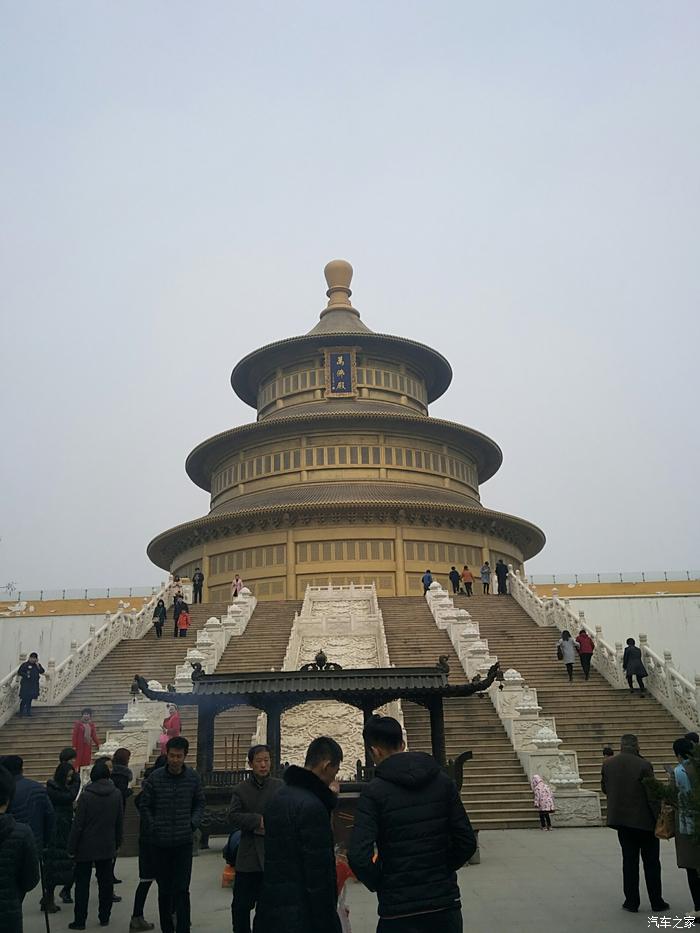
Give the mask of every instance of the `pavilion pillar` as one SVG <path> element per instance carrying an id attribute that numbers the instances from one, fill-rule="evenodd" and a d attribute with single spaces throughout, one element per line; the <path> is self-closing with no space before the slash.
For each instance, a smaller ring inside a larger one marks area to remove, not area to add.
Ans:
<path id="1" fill-rule="evenodd" d="M 429 706 L 432 754 L 439 764 L 444 767 L 447 763 L 444 719 L 443 702 L 441 695 L 430 699 Z"/>
<path id="2" fill-rule="evenodd" d="M 281 719 L 282 709 L 279 704 L 273 703 L 268 706 L 265 711 L 267 715 L 267 743 L 270 748 L 271 763 L 273 771 L 280 767 L 281 761 Z"/>
<path id="3" fill-rule="evenodd" d="M 214 762 L 214 724 L 216 713 L 215 707 L 209 703 L 203 702 L 198 707 L 197 742 L 197 753 L 196 762 L 197 770 L 201 773 L 206 773 L 213 770 Z"/>
<path id="4" fill-rule="evenodd" d="M 371 700 L 364 700 L 362 705 L 363 719 L 363 726 L 367 724 L 368 721 L 374 713 L 374 706 Z M 365 767 L 369 767 L 373 765 L 373 761 L 369 744 L 365 741 L 364 743 Z"/>

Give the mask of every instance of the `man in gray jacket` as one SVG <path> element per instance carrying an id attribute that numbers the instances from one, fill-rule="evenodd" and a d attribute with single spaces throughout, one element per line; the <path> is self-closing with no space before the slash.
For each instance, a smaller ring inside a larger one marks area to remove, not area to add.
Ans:
<path id="1" fill-rule="evenodd" d="M 270 748 L 266 745 L 257 745 L 250 748 L 247 757 L 252 774 L 246 781 L 234 787 L 229 812 L 229 816 L 232 827 L 241 831 L 241 838 L 236 859 L 232 906 L 233 933 L 250 933 L 250 912 L 257 904 L 264 877 L 264 814 L 266 806 L 283 785 L 283 781 L 270 776 L 271 766 Z"/>
<path id="2" fill-rule="evenodd" d="M 656 818 L 659 811 L 659 803 L 654 801 L 643 781 L 654 777 L 652 764 L 641 756 L 637 737 L 631 733 L 621 736 L 621 746 L 619 754 L 606 758 L 602 765 L 601 784 L 602 793 L 607 795 L 607 825 L 617 830 L 623 861 L 623 887 L 625 898 L 622 908 L 631 912 L 638 912 L 640 904 L 639 881 L 639 859 L 641 854 L 647 890 L 652 910 L 656 912 L 668 909 L 669 905 L 663 900 L 659 851 L 659 841 L 655 835 Z"/>

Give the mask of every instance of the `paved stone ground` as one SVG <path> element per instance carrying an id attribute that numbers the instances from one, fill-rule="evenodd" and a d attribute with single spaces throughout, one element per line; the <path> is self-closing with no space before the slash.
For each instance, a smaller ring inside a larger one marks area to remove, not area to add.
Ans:
<path id="1" fill-rule="evenodd" d="M 637 916 L 621 910 L 621 858 L 615 832 L 602 828 L 588 829 L 561 829 L 546 833 L 535 830 L 481 832 L 482 864 L 465 868 L 458 873 L 462 895 L 465 932 L 486 933 L 496 930 L 516 930 L 525 933 L 605 933 L 647 930 L 651 913 L 642 884 L 642 905 Z M 220 853 L 224 840 L 212 839 L 214 848 L 195 859 L 192 885 L 193 931 L 230 932 L 230 890 L 219 887 L 223 863 Z M 673 842 L 661 842 L 664 895 L 672 908 L 664 915 L 672 920 L 669 929 L 691 906 L 685 873 L 676 867 Z M 119 859 L 117 872 L 124 882 L 116 888 L 124 901 L 114 906 L 110 928 L 127 933 L 137 873 L 137 859 Z M 376 926 L 376 897 L 357 884 L 350 885 L 349 900 L 353 933 L 374 933 Z M 25 902 L 24 933 L 45 933 L 44 919 L 38 908 L 38 892 L 30 892 Z M 50 916 L 51 931 L 64 931 L 73 918 L 71 906 L 64 906 L 61 912 Z M 93 881 L 87 929 L 99 930 L 96 914 L 97 890 Z M 146 917 L 157 921 L 157 897 L 154 885 L 146 905 Z"/>

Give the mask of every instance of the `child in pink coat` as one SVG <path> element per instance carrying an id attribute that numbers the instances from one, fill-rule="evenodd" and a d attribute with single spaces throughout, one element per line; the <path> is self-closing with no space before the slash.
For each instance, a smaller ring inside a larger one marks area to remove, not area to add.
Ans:
<path id="1" fill-rule="evenodd" d="M 555 811 L 554 801 L 552 792 L 549 786 L 540 775 L 535 774 L 532 779 L 531 784 L 534 796 L 534 806 L 539 812 L 540 823 L 542 830 L 550 831 L 552 827 L 551 825 L 550 814 Z"/>

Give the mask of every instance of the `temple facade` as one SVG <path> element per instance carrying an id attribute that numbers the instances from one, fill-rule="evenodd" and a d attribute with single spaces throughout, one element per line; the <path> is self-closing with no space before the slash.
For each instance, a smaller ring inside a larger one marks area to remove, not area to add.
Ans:
<path id="1" fill-rule="evenodd" d="M 431 348 L 415 341 L 370 331 L 351 302 L 352 266 L 338 259 L 325 267 L 328 303 L 315 327 L 305 335 L 277 341 L 249 354 L 232 370 L 231 385 L 240 399 L 257 409 L 257 420 L 209 438 L 191 452 L 185 465 L 189 478 L 212 496 L 209 514 L 159 534 L 148 546 L 148 555 L 160 568 L 190 577 L 198 565 L 206 575 L 207 600 L 226 600 L 236 572 L 259 599 L 301 599 L 308 584 L 375 583 L 379 596 L 422 594 L 421 576 L 427 568 L 442 575 L 452 566 L 469 565 L 475 575 L 485 559 L 493 566 L 499 557 L 517 567 L 543 549 L 543 531 L 525 520 L 483 507 L 479 486 L 497 472 L 503 457 L 495 441 L 465 425 L 429 417 L 428 406 L 446 391 L 453 375 L 448 360 Z"/>

